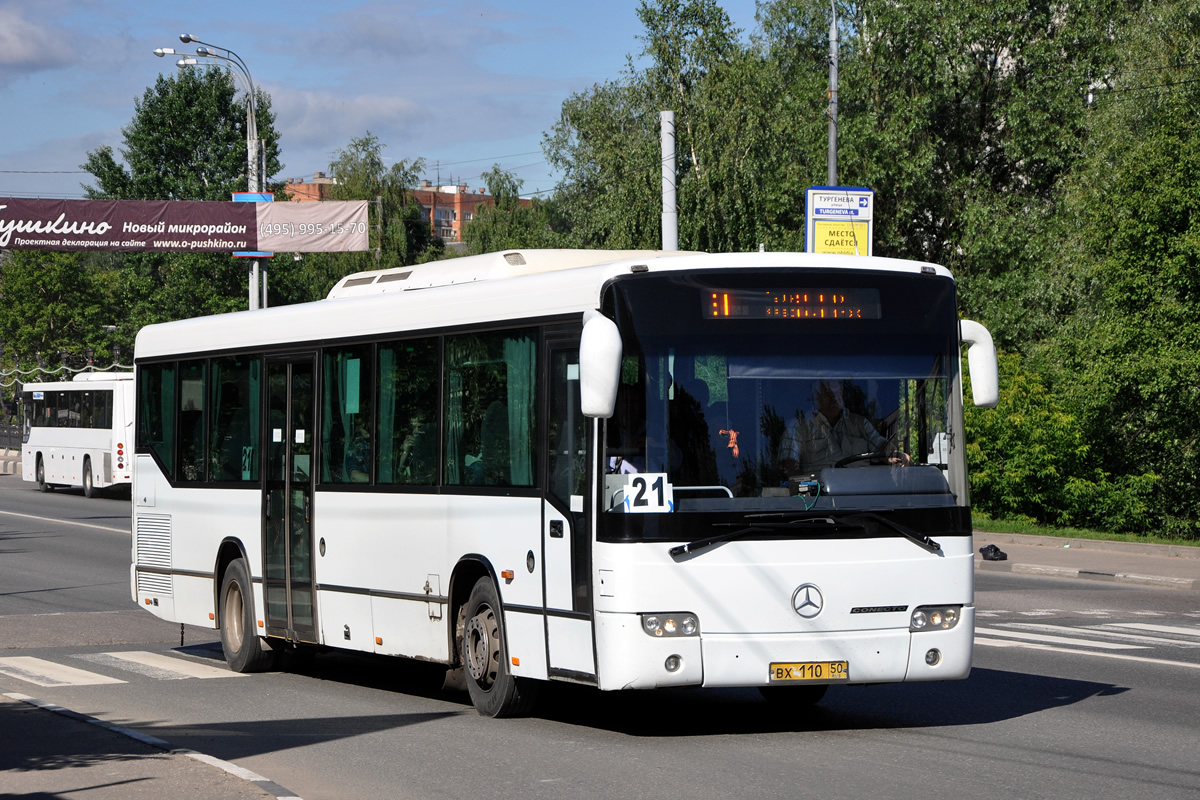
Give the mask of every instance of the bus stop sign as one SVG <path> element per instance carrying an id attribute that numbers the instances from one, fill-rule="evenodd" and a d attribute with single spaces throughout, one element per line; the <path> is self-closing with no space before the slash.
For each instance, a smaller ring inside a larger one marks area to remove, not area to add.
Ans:
<path id="1" fill-rule="evenodd" d="M 873 190 L 861 187 L 813 187 L 806 191 L 806 252 L 871 256 L 873 248 Z"/>

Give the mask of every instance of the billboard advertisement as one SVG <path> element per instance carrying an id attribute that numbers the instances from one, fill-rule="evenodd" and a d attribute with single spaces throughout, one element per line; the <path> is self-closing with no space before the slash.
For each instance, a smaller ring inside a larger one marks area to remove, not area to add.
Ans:
<path id="1" fill-rule="evenodd" d="M 368 251 L 367 201 L 333 201 L 306 203 L 82 200 L 56 200 L 0 198 L 0 249 L 193 252 L 273 251 L 278 253 Z"/>

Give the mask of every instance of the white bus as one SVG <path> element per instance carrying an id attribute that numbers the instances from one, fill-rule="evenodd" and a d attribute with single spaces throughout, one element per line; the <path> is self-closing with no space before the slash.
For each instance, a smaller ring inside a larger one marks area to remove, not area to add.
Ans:
<path id="1" fill-rule="evenodd" d="M 23 413 L 22 470 L 24 480 L 36 483 L 41 491 L 46 492 L 56 487 L 81 487 L 89 499 L 100 489 L 131 484 L 133 467 L 134 373 L 85 372 L 77 374 L 72 381 L 25 383 L 22 392 Z"/>
<path id="2" fill-rule="evenodd" d="M 269 668 L 279 649 L 317 645 L 445 663 L 485 716 L 525 714 L 542 680 L 569 681 L 608 690 L 677 686 L 748 687 L 799 705 L 818 701 L 828 685 L 962 679 L 970 670 L 974 624 L 972 539 L 964 447 L 959 348 L 968 343 L 976 404 L 996 404 L 996 355 L 986 329 L 957 318 L 954 281 L 941 266 L 884 259 L 787 253 L 705 254 L 641 252 L 513 251 L 348 276 L 323 301 L 149 326 L 136 337 L 138 413 L 133 504 L 132 596 L 139 605 L 170 621 L 219 629 L 227 661 L 237 672 Z M 813 443 L 821 419 L 855 451 L 832 460 Z M 819 394 L 832 389 L 844 396 L 844 417 L 818 415 Z"/>

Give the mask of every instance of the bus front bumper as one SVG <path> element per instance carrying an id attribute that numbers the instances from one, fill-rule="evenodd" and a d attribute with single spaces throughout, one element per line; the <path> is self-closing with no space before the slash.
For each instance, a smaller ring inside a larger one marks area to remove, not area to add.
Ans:
<path id="1" fill-rule="evenodd" d="M 954 629 L 911 632 L 907 629 L 880 629 L 855 631 L 767 634 L 704 633 L 690 637 L 650 637 L 641 630 L 637 614 L 597 614 L 597 652 L 602 654 L 598 678 L 601 689 L 645 689 L 672 686 L 741 687 L 807 683 L 854 684 L 966 679 L 971 669 L 974 627 L 974 608 L 967 606 Z"/>

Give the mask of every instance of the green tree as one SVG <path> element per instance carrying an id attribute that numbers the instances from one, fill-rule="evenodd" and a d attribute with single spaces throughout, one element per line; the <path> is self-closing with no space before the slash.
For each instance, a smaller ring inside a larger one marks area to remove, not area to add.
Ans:
<path id="1" fill-rule="evenodd" d="M 1084 423 L 1067 409 L 1036 372 L 1030 371 L 1019 355 L 1000 353 L 1001 392 L 999 405 L 993 410 L 966 405 L 967 456 L 971 479 L 971 505 L 994 518 L 1022 519 L 1051 525 L 1097 527 L 1123 531 L 1144 531 L 1160 476 L 1145 472 L 1116 476 L 1101 467 L 1104 459 L 1089 446 Z"/>
<path id="2" fill-rule="evenodd" d="M 119 163 L 111 147 L 103 146 L 90 152 L 82 168 L 94 176 L 97 185 L 83 187 L 91 199 L 229 201 L 233 192 L 247 189 L 247 150 L 245 98 L 239 99 L 232 74 L 220 69 L 186 68 L 171 76 L 162 76 L 134 104 L 134 118 L 124 129 Z M 141 324 L 245 309 L 247 294 L 246 261 L 225 254 L 141 253 L 124 255 L 124 272 L 114 283 L 125 291 L 122 317 Z M 269 97 L 259 89 L 256 98 L 256 119 L 265 154 L 265 178 L 280 171 L 279 142 Z"/>
<path id="3" fill-rule="evenodd" d="M 493 205 L 478 205 L 475 218 L 465 224 L 463 238 L 471 254 L 494 252 L 507 249 L 528 248 L 555 248 L 564 246 L 564 238 L 556 228 L 553 203 L 548 204 L 537 199 L 524 203 L 518 195 L 523 182 L 513 174 L 504 170 L 498 164 L 482 175 Z"/>
<path id="4" fill-rule="evenodd" d="M 100 271 L 88 268 L 87 260 L 78 254 L 47 251 L 12 251 L 3 261 L 0 279 L 0 337 L 5 346 L 5 363 L 10 365 L 18 358 L 24 368 L 34 364 L 38 354 L 49 364 L 58 364 L 60 350 L 78 358 L 89 346 L 103 352 L 102 348 L 111 347 L 104 325 L 116 324 L 106 318 L 104 279 Z"/>
<path id="5" fill-rule="evenodd" d="M 1120 62 L 1098 89 L 1085 154 L 1066 184 L 1060 222 L 1063 269 L 1074 275 L 1082 298 L 1074 315 L 1040 354 L 1063 400 L 1084 423 L 1090 445 L 1113 474 L 1128 476 L 1150 471 L 1162 477 L 1143 525 L 1177 535 L 1200 538 L 1200 502 L 1194 489 L 1200 481 L 1200 220 L 1195 213 L 1200 199 L 1200 126 L 1193 111 L 1200 100 L 1200 4 L 1193 0 L 1164 0 L 1128 30 L 1120 43 Z"/>
<path id="6" fill-rule="evenodd" d="M 83 185 L 88 197 L 95 199 L 140 200 L 191 200 L 228 201 L 234 191 L 247 191 L 247 117 L 244 98 L 238 99 L 233 75 L 228 70 L 187 67 L 170 76 L 159 75 L 155 85 L 134 101 L 134 118 L 124 129 L 119 163 L 108 145 L 89 151 L 82 168 L 94 176 L 97 186 Z M 279 142 L 269 96 L 260 89 L 255 96 L 257 135 L 263 142 L 266 179 L 280 171 Z"/>

